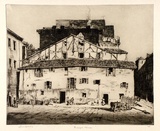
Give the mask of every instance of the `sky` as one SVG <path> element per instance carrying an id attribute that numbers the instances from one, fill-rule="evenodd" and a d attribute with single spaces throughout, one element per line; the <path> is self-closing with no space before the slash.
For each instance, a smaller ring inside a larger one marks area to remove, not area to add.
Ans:
<path id="1" fill-rule="evenodd" d="M 125 6 L 119 5 L 96 5 L 88 6 L 83 5 L 79 6 L 80 5 L 71 6 L 67 5 L 63 6 L 45 6 L 41 5 L 37 6 L 29 5 L 30 6 L 14 5 L 6 5 L 7 23 L 7 27 L 19 35 L 24 38 L 24 40 L 32 44 L 37 48 L 39 47 L 39 35 L 36 31 L 37 29 L 41 29 L 44 27 L 52 27 L 57 19 L 87 19 L 89 13 L 91 19 L 105 19 L 106 25 L 114 25 L 115 35 L 121 37 L 121 43 L 120 48 L 128 52 L 128 60 L 135 61 L 139 57 L 144 57 L 145 59 L 147 53 L 153 53 L 153 5 L 123 5 Z"/>

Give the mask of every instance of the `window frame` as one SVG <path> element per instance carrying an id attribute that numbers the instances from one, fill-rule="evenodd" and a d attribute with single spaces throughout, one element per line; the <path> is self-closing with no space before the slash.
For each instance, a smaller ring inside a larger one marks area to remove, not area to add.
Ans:
<path id="1" fill-rule="evenodd" d="M 14 68 L 16 69 L 17 68 L 16 64 L 17 64 L 16 60 L 14 60 Z"/>
<path id="2" fill-rule="evenodd" d="M 80 78 L 79 80 L 79 84 L 89 84 L 89 78 Z"/>
<path id="3" fill-rule="evenodd" d="M 8 38 L 8 47 L 12 48 L 11 47 L 11 38 Z"/>
<path id="4" fill-rule="evenodd" d="M 86 66 L 81 66 L 80 69 L 81 72 L 86 71 L 88 71 L 88 67 Z"/>
<path id="5" fill-rule="evenodd" d="M 13 40 L 13 49 L 16 50 L 16 42 L 17 41 Z"/>
<path id="6" fill-rule="evenodd" d="M 78 55 L 79 58 L 83 59 L 85 55 L 84 52 L 79 52 Z M 81 56 L 82 53 L 83 55 L 83 57 L 79 57 Z"/>

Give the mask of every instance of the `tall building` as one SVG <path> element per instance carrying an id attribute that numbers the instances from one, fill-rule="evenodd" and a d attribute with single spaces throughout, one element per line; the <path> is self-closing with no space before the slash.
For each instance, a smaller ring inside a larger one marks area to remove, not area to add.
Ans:
<path id="1" fill-rule="evenodd" d="M 142 98 L 151 101 L 149 102 L 153 102 L 153 53 L 151 54 L 147 54 L 147 57 L 145 59 L 141 57 L 136 60 L 137 69 L 136 69 L 134 74 L 135 82 L 135 95 L 136 95 Z"/>
<path id="2" fill-rule="evenodd" d="M 11 92 L 14 96 L 18 96 L 19 87 L 19 83 L 20 71 L 17 69 L 22 66 L 22 59 L 25 59 L 26 53 L 26 49 L 24 44 L 23 43 L 23 38 L 20 36 L 16 34 L 16 33 L 9 29 L 7 29 L 7 59 L 8 75 L 8 89 L 7 87 L 8 92 Z"/>
<path id="3" fill-rule="evenodd" d="M 53 34 L 54 30 L 44 28 L 45 29 L 37 30 L 40 35 L 40 49 L 34 54 L 23 61 L 23 67 L 19 68 L 20 70 L 20 95 L 34 94 L 37 99 L 43 98 L 54 99 L 54 98 L 58 99 L 60 103 L 64 103 L 68 97 L 74 97 L 75 103 L 80 103 L 84 100 L 90 102 L 98 99 L 99 100 L 104 99 L 105 103 L 108 104 L 113 101 L 119 101 L 122 96 L 134 97 L 134 70 L 136 67 L 133 61 L 127 61 L 127 56 L 128 52 L 123 50 L 119 48 L 121 43 L 119 38 L 115 38 L 112 31 L 111 37 L 110 35 L 98 34 L 98 41 L 93 42 L 92 36 L 89 40 L 87 37 L 92 33 L 85 34 L 82 30 L 77 31 L 76 35 L 71 33 L 63 38 L 58 38 L 55 42 L 52 40 L 56 39 Z M 105 31 L 106 26 L 104 25 L 101 30 Z M 104 33 L 106 34 L 110 34 L 110 30 L 109 30 Z M 97 27 L 100 25 L 96 24 L 93 26 Z M 63 34 L 66 31 L 61 30 Z M 44 33 L 48 30 L 48 34 Z M 77 24 L 77 28 L 79 27 Z"/>

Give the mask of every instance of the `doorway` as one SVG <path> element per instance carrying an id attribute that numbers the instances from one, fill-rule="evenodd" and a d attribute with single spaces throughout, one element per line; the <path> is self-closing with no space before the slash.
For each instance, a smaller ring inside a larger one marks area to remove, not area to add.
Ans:
<path id="1" fill-rule="evenodd" d="M 61 90 L 60 95 L 60 103 L 65 103 L 65 92 L 62 92 Z"/>
<path id="2" fill-rule="evenodd" d="M 103 94 L 103 98 L 105 102 L 105 104 L 108 104 L 108 94 Z"/>

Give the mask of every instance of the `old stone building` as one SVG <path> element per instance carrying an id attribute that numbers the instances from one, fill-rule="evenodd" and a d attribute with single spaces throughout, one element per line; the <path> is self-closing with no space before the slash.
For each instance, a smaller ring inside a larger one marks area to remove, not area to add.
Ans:
<path id="1" fill-rule="evenodd" d="M 16 33 L 9 29 L 7 29 L 7 59 L 8 75 L 8 88 L 7 88 L 12 94 L 16 96 L 17 94 L 18 96 L 19 88 L 19 81 L 20 71 L 17 69 L 22 66 L 22 59 L 25 59 L 26 53 L 26 49 L 24 44 L 23 43 L 23 38 L 16 34 Z"/>
<path id="2" fill-rule="evenodd" d="M 147 54 L 147 57 L 145 59 L 141 57 L 136 60 L 137 69 L 136 69 L 134 74 L 135 82 L 135 95 L 136 95 L 142 98 L 151 101 L 149 102 L 153 102 L 153 53 L 151 54 Z"/>
<path id="3" fill-rule="evenodd" d="M 23 67 L 19 68 L 21 70 L 20 77 L 20 84 L 19 88 L 20 92 L 20 95 L 34 94 L 36 97 L 36 99 L 46 98 L 51 99 L 57 99 L 61 103 L 65 103 L 67 98 L 74 98 L 75 103 L 84 103 L 89 101 L 100 100 L 104 99 L 105 103 L 108 104 L 113 101 L 119 101 L 122 96 L 134 97 L 134 69 L 136 68 L 135 63 L 127 60 L 127 52 L 119 48 L 120 44 L 120 40 L 111 36 L 103 36 L 103 32 L 100 37 L 104 40 L 100 40 L 98 35 L 98 43 L 92 43 L 92 37 L 86 40 L 85 33 L 81 30 L 79 30 L 78 34 L 71 34 L 66 37 L 64 37 L 53 42 L 51 37 L 52 33 L 50 32 L 49 36 L 42 36 L 41 32 L 46 31 L 46 29 L 37 30 L 40 34 L 40 42 L 41 46 L 40 50 L 23 61 Z M 106 26 L 104 24 L 103 30 Z M 109 30 L 106 34 L 110 32 Z M 114 33 L 112 31 L 112 36 Z M 43 41 L 46 40 L 46 43 Z"/>

